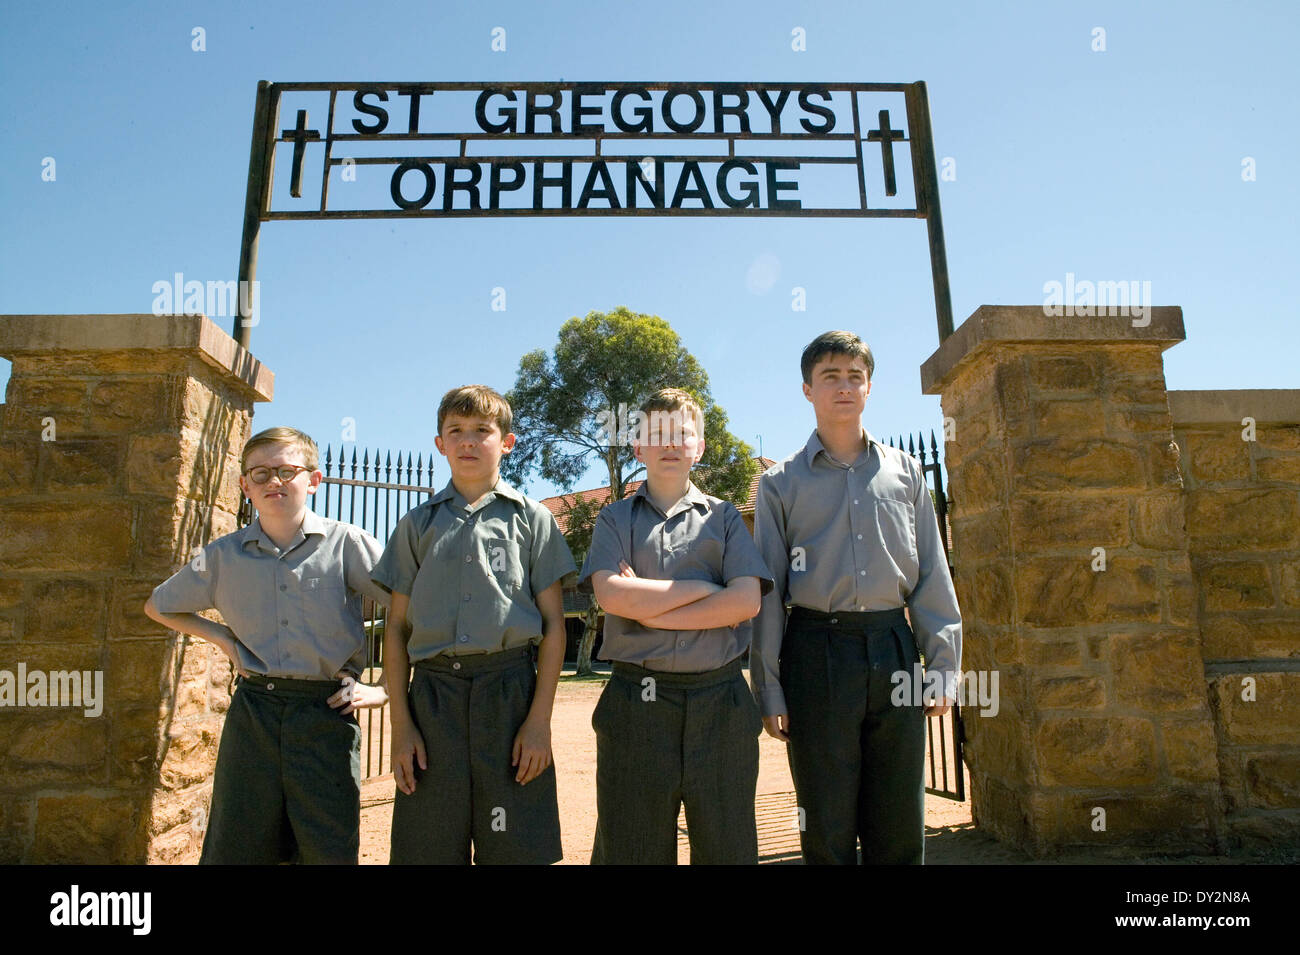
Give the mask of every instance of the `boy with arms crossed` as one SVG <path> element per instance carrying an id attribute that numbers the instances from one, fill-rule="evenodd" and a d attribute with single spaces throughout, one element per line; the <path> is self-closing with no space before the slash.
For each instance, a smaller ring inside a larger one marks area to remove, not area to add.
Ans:
<path id="1" fill-rule="evenodd" d="M 372 577 L 392 593 L 392 610 L 384 637 L 385 678 L 392 696 L 393 768 L 397 786 L 391 829 L 391 864 L 470 864 L 491 864 L 549 864 L 562 858 L 550 721 L 565 645 L 561 581 L 576 568 L 551 512 L 500 480 L 499 461 L 515 444 L 510 406 L 500 394 L 484 385 L 470 385 L 448 391 L 438 407 L 436 446 L 447 457 L 452 477 L 442 490 L 401 518 Z"/>
<path id="2" fill-rule="evenodd" d="M 704 453 L 703 420 L 698 403 L 684 390 L 668 388 L 655 393 L 642 407 L 642 434 L 633 451 L 646 468 L 646 479 L 634 495 L 604 507 L 597 520 L 579 586 L 594 592 L 606 612 L 601 658 L 613 661 L 613 671 L 591 718 L 597 737 L 597 827 L 592 864 L 677 864 L 677 815 L 684 801 L 693 864 L 756 864 L 757 842 L 754 805 L 761 721 L 741 667 L 751 633 L 747 623 L 773 582 L 735 506 L 699 491 L 690 480 L 690 470 Z"/>
<path id="3" fill-rule="evenodd" d="M 353 710 L 384 705 L 385 689 L 355 682 L 367 665 L 360 599 L 366 595 L 387 607 L 388 595 L 370 581 L 371 571 L 383 548 L 363 529 L 315 515 L 305 504 L 322 480 L 315 441 L 295 428 L 271 428 L 251 437 L 242 452 L 240 486 L 259 512 L 253 523 L 209 544 L 200 556 L 155 588 L 144 609 L 151 618 L 178 632 L 201 637 L 223 649 L 239 674 L 220 742 L 201 864 L 357 863 L 359 850 L 361 732 Z M 207 609 L 219 610 L 226 626 L 197 615 Z"/>
<path id="4" fill-rule="evenodd" d="M 850 331 L 825 332 L 806 347 L 801 360 L 804 396 L 813 404 L 817 427 L 804 448 L 767 471 L 760 480 L 755 519 L 755 540 L 777 584 L 764 600 L 756 625 L 751 676 L 768 734 L 787 742 L 792 775 L 807 827 L 800 833 L 804 860 L 810 864 L 855 864 L 859 838 L 864 864 L 923 863 L 925 725 L 921 705 L 891 706 L 894 672 L 910 673 L 924 650 L 926 670 L 942 674 L 943 698 L 924 707 L 924 715 L 943 715 L 955 700 L 961 648 L 961 619 L 923 469 L 912 456 L 876 442 L 860 424 L 875 363 L 868 346 Z M 908 606 L 915 635 L 903 611 Z"/>

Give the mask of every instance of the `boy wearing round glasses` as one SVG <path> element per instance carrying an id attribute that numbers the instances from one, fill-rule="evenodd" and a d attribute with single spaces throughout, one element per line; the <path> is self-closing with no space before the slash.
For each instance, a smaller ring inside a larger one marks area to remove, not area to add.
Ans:
<path id="1" fill-rule="evenodd" d="M 144 612 L 171 629 L 206 639 L 224 651 L 240 676 L 226 716 L 216 764 L 211 807 L 201 864 L 358 863 L 360 796 L 360 728 L 353 712 L 386 703 L 385 689 L 356 682 L 367 665 L 361 603 L 365 595 L 388 607 L 391 598 L 369 578 L 383 550 L 378 541 L 359 527 L 318 516 L 306 507 L 322 480 L 316 443 L 302 431 L 274 427 L 252 437 L 242 451 L 240 485 L 259 513 L 253 523 L 217 540 L 153 591 Z M 197 614 L 218 609 L 224 625 Z"/>

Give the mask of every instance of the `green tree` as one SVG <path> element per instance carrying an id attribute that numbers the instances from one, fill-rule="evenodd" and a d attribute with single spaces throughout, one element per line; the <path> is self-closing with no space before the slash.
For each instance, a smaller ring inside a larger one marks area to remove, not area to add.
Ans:
<path id="1" fill-rule="evenodd" d="M 603 464 L 611 497 L 572 509 L 566 537 L 573 551 L 585 554 L 596 512 L 604 505 L 625 496 L 627 485 L 644 473 L 633 454 L 628 429 L 619 427 L 649 394 L 662 387 L 679 387 L 693 394 L 704 412 L 706 449 L 693 479 L 700 489 L 739 505 L 744 503 L 756 468 L 752 448 L 727 431 L 728 416 L 711 398 L 707 374 L 667 322 L 658 316 L 636 313 L 622 306 L 607 312 L 591 312 L 584 318 L 571 318 L 560 328 L 554 350 L 532 350 L 521 359 L 515 385 L 506 396 L 515 412 L 514 429 L 519 439 L 516 449 L 502 461 L 503 477 L 519 485 L 535 473 L 568 491 L 594 465 Z M 579 674 L 589 673 L 597 609 L 593 604 L 579 650 Z"/>

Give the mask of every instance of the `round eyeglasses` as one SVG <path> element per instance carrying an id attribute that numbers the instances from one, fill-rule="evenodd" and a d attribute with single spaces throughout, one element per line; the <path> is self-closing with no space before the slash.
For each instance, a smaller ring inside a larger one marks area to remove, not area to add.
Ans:
<path id="1" fill-rule="evenodd" d="M 285 465 L 274 468 L 261 466 L 248 469 L 245 473 L 254 484 L 262 485 L 267 483 L 273 474 L 277 476 L 282 484 L 287 484 L 295 479 L 298 473 L 304 471 L 309 471 L 313 469 L 302 466 L 290 465 Z"/>

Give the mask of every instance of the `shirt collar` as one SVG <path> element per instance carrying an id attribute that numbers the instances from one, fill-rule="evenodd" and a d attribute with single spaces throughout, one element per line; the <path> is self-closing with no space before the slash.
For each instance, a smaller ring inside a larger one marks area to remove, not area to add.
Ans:
<path id="1" fill-rule="evenodd" d="M 455 487 L 453 481 L 449 480 L 446 485 L 429 500 L 430 505 L 436 505 L 444 501 L 449 501 L 462 509 L 468 509 L 469 505 L 462 494 Z M 522 506 L 525 502 L 524 496 L 516 489 L 500 478 L 489 494 L 504 498 Z"/>
<path id="2" fill-rule="evenodd" d="M 665 518 L 671 517 L 693 506 L 699 507 L 702 511 L 707 511 L 709 506 L 708 497 L 695 486 L 693 482 L 689 482 L 686 494 L 673 507 L 670 513 L 664 514 Z M 648 492 L 648 481 L 643 481 L 634 494 L 633 499 L 639 497 L 644 499 L 646 503 L 657 507 Z"/>
<path id="3" fill-rule="evenodd" d="M 324 536 L 327 529 L 324 519 L 309 508 L 304 513 L 302 522 L 292 541 L 282 550 L 271 540 L 262 527 L 259 516 L 244 529 L 244 534 L 240 545 L 245 547 L 251 543 L 256 545 L 259 549 L 283 554 L 289 552 L 305 540 L 310 535 Z"/>
<path id="4" fill-rule="evenodd" d="M 811 468 L 818 453 L 824 453 L 829 460 L 830 456 L 823 444 L 815 428 L 804 448 L 806 464 Z M 864 427 L 862 433 L 866 442 L 866 452 L 869 453 L 873 444 L 879 444 Z"/>

